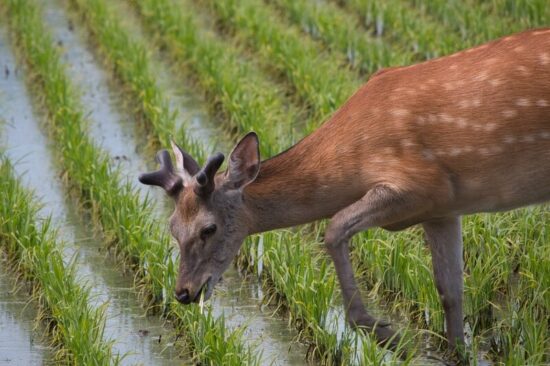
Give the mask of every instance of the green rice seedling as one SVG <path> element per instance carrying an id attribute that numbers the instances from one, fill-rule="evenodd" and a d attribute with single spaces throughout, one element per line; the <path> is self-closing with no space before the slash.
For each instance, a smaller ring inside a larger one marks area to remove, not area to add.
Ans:
<path id="1" fill-rule="evenodd" d="M 531 28 L 548 26 L 550 23 L 550 8 L 547 1 L 541 0 L 499 0 L 492 2 L 497 16 L 510 18 L 520 23 L 522 28 Z"/>
<path id="2" fill-rule="evenodd" d="M 38 300 L 42 313 L 42 320 L 48 323 L 52 335 L 53 343 L 57 346 L 56 359 L 72 364 L 91 365 L 118 365 L 121 359 L 112 355 L 112 341 L 104 340 L 105 313 L 103 307 L 94 308 L 89 304 L 90 294 L 89 288 L 78 283 L 75 274 L 74 262 L 64 263 L 62 254 L 49 218 L 43 220 L 38 217 L 38 204 L 35 197 L 23 188 L 15 177 L 11 165 L 7 159 L 0 157 L 0 188 L 2 192 L 0 199 L 0 244 L 9 255 L 11 260 L 24 279 L 32 283 L 33 297 Z"/>
<path id="3" fill-rule="evenodd" d="M 341 0 L 342 4 L 349 13 L 358 14 L 366 29 L 392 44 L 398 49 L 398 53 L 408 54 L 408 60 L 402 64 L 438 57 L 455 51 L 465 42 L 458 33 L 449 32 L 439 23 L 432 20 L 404 2 L 397 0 L 392 0 L 381 2 L 366 0 Z"/>
<path id="4" fill-rule="evenodd" d="M 358 68 L 361 73 L 371 73 L 383 67 L 410 63 L 411 55 L 406 52 L 396 52 L 379 38 L 372 37 L 361 29 L 358 18 L 344 12 L 334 4 L 326 2 L 320 2 L 281 0 L 276 0 L 276 5 L 287 13 L 292 22 L 297 23 L 305 31 L 314 38 L 320 38 L 332 49 L 344 52 L 349 63 L 354 67 Z"/>
<path id="5" fill-rule="evenodd" d="M 498 11 L 499 5 L 495 2 L 463 1 L 465 2 L 449 2 L 437 0 L 427 2 L 414 0 L 411 0 L 411 4 L 417 8 L 423 13 L 442 23 L 446 27 L 448 31 L 461 35 L 465 46 L 470 46 L 489 41 L 493 39 L 525 29 L 526 25 L 522 20 L 520 13 L 514 14 L 508 17 Z M 537 0 L 535 7 L 543 6 Z M 536 25 L 535 24 L 527 22 L 529 28 Z M 541 13 L 546 14 L 544 19 L 548 19 L 548 11 Z M 543 23 L 536 26 L 545 25 Z"/>
<path id="6" fill-rule="evenodd" d="M 244 1 L 205 1 L 226 28 L 233 29 L 238 36 L 246 40 L 248 45 L 258 51 L 258 55 L 279 72 L 285 75 L 292 85 L 297 94 L 312 108 L 315 114 L 314 122 L 306 125 L 306 132 L 311 132 L 319 123 L 327 117 L 349 97 L 361 83 L 350 69 L 340 66 L 344 60 L 329 53 L 320 52 L 318 44 L 302 36 L 298 29 L 283 23 L 277 16 L 276 11 L 268 5 L 264 5 L 257 0 L 246 0 Z"/>
<path id="7" fill-rule="evenodd" d="M 192 12 L 185 12 L 170 1 L 133 1 L 147 25 L 161 35 L 160 39 L 175 58 L 188 60 L 185 64 L 190 66 L 193 75 L 215 105 L 221 107 L 228 128 L 235 129 L 232 135 L 240 135 L 251 130 L 258 131 L 261 139 L 266 142 L 261 146 L 261 152 L 268 156 L 276 153 L 271 147 L 278 145 L 287 145 L 293 141 L 294 132 L 293 126 L 296 121 L 296 112 L 283 95 L 282 90 L 275 84 L 268 81 L 251 63 L 244 61 L 242 57 L 221 40 L 202 30 L 199 26 Z"/>
<path id="8" fill-rule="evenodd" d="M 196 323 L 200 324 L 208 340 L 216 340 L 218 344 L 191 344 L 192 350 L 200 362 L 210 363 L 209 357 L 218 359 L 225 357 L 229 365 L 254 364 L 259 362 L 257 355 L 244 346 L 238 335 L 224 330 L 222 318 L 215 319 L 208 313 L 212 310 L 197 311 L 196 306 L 185 308 L 188 313 L 185 318 L 178 313 L 181 309 L 172 296 L 176 272 L 170 239 L 163 228 L 151 219 L 150 202 L 140 200 L 139 195 L 129 182 L 123 184 L 117 172 L 111 170 L 107 156 L 93 145 L 87 138 L 81 109 L 70 82 L 61 65 L 59 54 L 42 23 L 36 6 L 31 2 L 20 0 L 11 0 L 8 4 L 10 29 L 21 58 L 27 65 L 30 77 L 28 81 L 32 85 L 42 108 L 47 112 L 49 130 L 58 147 L 60 164 L 64 167 L 66 180 L 80 195 L 81 199 L 92 209 L 96 222 L 111 240 L 111 246 L 134 267 L 141 288 L 151 305 L 162 307 L 164 314 L 171 318 L 186 335 L 186 339 L 192 342 L 193 338 L 185 331 Z"/>

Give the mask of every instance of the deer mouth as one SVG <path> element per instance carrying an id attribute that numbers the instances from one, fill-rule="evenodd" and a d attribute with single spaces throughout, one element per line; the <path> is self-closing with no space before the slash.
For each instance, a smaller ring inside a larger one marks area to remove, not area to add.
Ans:
<path id="1" fill-rule="evenodd" d="M 200 302 L 201 296 L 204 292 L 204 298 L 203 296 L 204 301 L 208 300 L 212 294 L 214 286 L 214 281 L 212 280 L 212 276 L 210 276 L 203 284 L 197 293 L 194 299 L 193 298 L 193 302 L 197 303 Z"/>

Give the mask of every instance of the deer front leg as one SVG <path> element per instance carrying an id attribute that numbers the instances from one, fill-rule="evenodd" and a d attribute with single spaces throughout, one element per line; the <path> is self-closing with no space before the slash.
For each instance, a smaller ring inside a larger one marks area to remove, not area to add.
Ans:
<path id="1" fill-rule="evenodd" d="M 387 323 L 379 322 L 368 314 L 360 295 L 351 264 L 349 253 L 349 240 L 355 234 L 369 228 L 394 224 L 415 216 L 418 212 L 422 212 L 426 204 L 424 200 L 406 195 L 386 186 L 377 186 L 371 190 L 360 200 L 340 211 L 331 219 L 325 234 L 325 245 L 334 263 L 337 274 L 342 291 L 347 318 L 351 326 L 366 328 L 374 331 L 378 341 L 385 344 L 393 338 L 391 346 L 396 346 L 397 340 L 393 331 L 389 329 Z"/>
<path id="2" fill-rule="evenodd" d="M 463 248 L 460 217 L 452 217 L 423 223 L 427 241 L 431 251 L 435 282 L 444 309 L 446 322 L 447 334 L 450 350 L 454 351 L 459 344 L 464 345 L 463 326 L 463 261 L 462 254 Z"/>

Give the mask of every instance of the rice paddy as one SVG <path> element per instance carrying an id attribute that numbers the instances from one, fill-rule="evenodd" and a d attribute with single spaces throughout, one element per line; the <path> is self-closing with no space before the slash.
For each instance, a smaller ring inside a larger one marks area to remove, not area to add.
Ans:
<path id="1" fill-rule="evenodd" d="M 371 74 L 384 67 L 405 65 L 445 55 L 518 30 L 550 25 L 550 7 L 544 0 L 478 2 L 334 0 L 314 1 L 260 0 L 6 0 L 0 4 L 0 68 L 0 144 L 0 226 L 1 270 L 0 343 L 12 334 L 17 353 L 0 344 L 0 364 L 117 364 L 302 365 L 445 364 L 444 315 L 432 277 L 432 261 L 419 229 L 413 228 L 397 234 L 375 229 L 353 238 L 351 255 L 364 292 L 364 301 L 379 318 L 390 320 L 402 335 L 397 353 L 377 344 L 372 336 L 348 328 L 334 268 L 323 247 L 324 222 L 249 237 L 209 302 L 182 306 L 174 297 L 179 252 L 166 227 L 172 203 L 158 191 L 137 185 L 137 174 L 153 168 L 155 151 L 169 147 L 172 138 L 201 163 L 215 150 L 227 154 L 239 137 L 251 130 L 258 132 L 263 159 L 278 154 L 320 126 Z M 470 364 L 537 365 L 550 363 L 550 212 L 545 205 L 504 213 L 464 217 L 465 310 L 468 356 Z"/>

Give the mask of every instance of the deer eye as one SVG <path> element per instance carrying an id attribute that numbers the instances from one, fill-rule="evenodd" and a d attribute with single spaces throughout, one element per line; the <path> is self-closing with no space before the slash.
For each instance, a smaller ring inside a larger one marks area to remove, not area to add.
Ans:
<path id="1" fill-rule="evenodd" d="M 206 240 L 207 238 L 211 236 L 216 232 L 217 228 L 216 224 L 210 224 L 201 229 L 200 236 L 202 240 Z"/>

